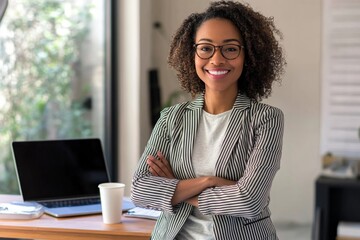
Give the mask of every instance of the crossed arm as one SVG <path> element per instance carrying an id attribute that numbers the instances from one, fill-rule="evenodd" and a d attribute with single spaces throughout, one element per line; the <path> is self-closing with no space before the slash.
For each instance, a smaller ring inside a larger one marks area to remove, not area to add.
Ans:
<path id="1" fill-rule="evenodd" d="M 194 206 L 198 207 L 198 195 L 203 191 L 208 188 L 212 187 L 216 187 L 236 184 L 236 182 L 222 178 L 213 176 L 204 176 L 191 179 L 180 180 L 176 188 L 171 202 L 173 206 L 181 202 L 186 202 Z M 172 169 L 168 161 L 161 152 L 157 152 L 157 157 L 151 156 L 147 156 L 147 163 L 150 171 L 152 175 L 171 179 L 175 179 Z"/>

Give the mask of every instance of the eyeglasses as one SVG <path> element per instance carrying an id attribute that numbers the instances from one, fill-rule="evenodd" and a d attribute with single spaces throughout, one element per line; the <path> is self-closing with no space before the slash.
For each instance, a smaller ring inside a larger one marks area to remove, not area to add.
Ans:
<path id="1" fill-rule="evenodd" d="M 219 48 L 222 55 L 225 59 L 232 60 L 236 58 L 240 55 L 241 51 L 244 47 L 245 46 L 234 44 L 227 44 L 220 46 L 216 46 L 212 44 L 208 43 L 200 43 L 198 44 L 194 44 L 194 46 L 197 56 L 202 59 L 210 59 L 214 55 L 216 48 Z"/>

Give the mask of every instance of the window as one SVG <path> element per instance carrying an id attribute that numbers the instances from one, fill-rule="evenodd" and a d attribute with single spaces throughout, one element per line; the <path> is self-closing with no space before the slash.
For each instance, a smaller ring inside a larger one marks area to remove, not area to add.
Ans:
<path id="1" fill-rule="evenodd" d="M 323 68 L 322 121 L 322 135 L 321 150 L 322 154 L 329 152 L 337 156 L 350 157 L 360 157 L 360 72 L 359 68 L 360 62 L 360 2 L 352 0 L 324 0 L 323 49 Z"/>
<path id="2" fill-rule="evenodd" d="M 18 193 L 18 185 L 15 172 L 10 145 L 13 140 L 31 140 L 97 137 L 102 139 L 108 164 L 113 178 L 116 173 L 114 167 L 115 152 L 112 148 L 116 139 L 115 132 L 108 129 L 116 129 L 112 104 L 115 104 L 111 80 L 116 78 L 110 76 L 112 59 L 109 49 L 111 42 L 107 36 L 111 36 L 111 29 L 105 29 L 111 21 L 109 11 L 111 7 L 109 1 L 101 0 L 18 0 L 10 2 L 6 13 L 0 27 L 0 137 L 0 193 Z"/>

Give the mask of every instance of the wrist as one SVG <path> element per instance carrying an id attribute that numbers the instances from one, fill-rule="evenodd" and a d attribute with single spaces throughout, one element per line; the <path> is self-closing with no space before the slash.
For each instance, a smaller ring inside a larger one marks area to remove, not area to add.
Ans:
<path id="1" fill-rule="evenodd" d="M 215 186 L 216 182 L 215 179 L 216 178 L 212 176 L 208 176 L 204 178 L 206 178 L 206 188 L 210 188 Z"/>

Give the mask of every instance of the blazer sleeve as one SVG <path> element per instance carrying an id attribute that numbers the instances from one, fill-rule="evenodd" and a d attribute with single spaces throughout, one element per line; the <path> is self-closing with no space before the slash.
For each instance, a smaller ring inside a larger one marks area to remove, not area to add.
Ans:
<path id="1" fill-rule="evenodd" d="M 244 172 L 242 176 L 235 185 L 211 188 L 204 191 L 200 194 L 198 199 L 199 203 L 199 209 L 203 214 L 228 215 L 247 218 L 251 219 L 257 216 L 268 206 L 271 185 L 277 171 L 280 167 L 280 163 L 284 123 L 284 118 L 281 110 L 273 107 L 268 106 L 258 109 L 255 113 L 251 125 L 252 132 L 251 137 L 254 141 L 243 143 L 238 144 L 252 144 L 249 147 L 250 151 Z"/>
<path id="2" fill-rule="evenodd" d="M 167 127 L 168 116 L 170 111 L 168 107 L 162 111 L 159 119 L 155 125 L 147 144 L 138 164 L 137 169 L 133 175 L 131 193 L 131 198 L 136 206 L 165 211 L 173 213 L 175 209 L 171 204 L 171 200 L 179 180 L 154 176 L 149 172 L 149 168 L 146 161 L 148 155 L 156 156 L 157 152 L 161 151 L 165 156 L 169 156 L 170 142 Z"/>

